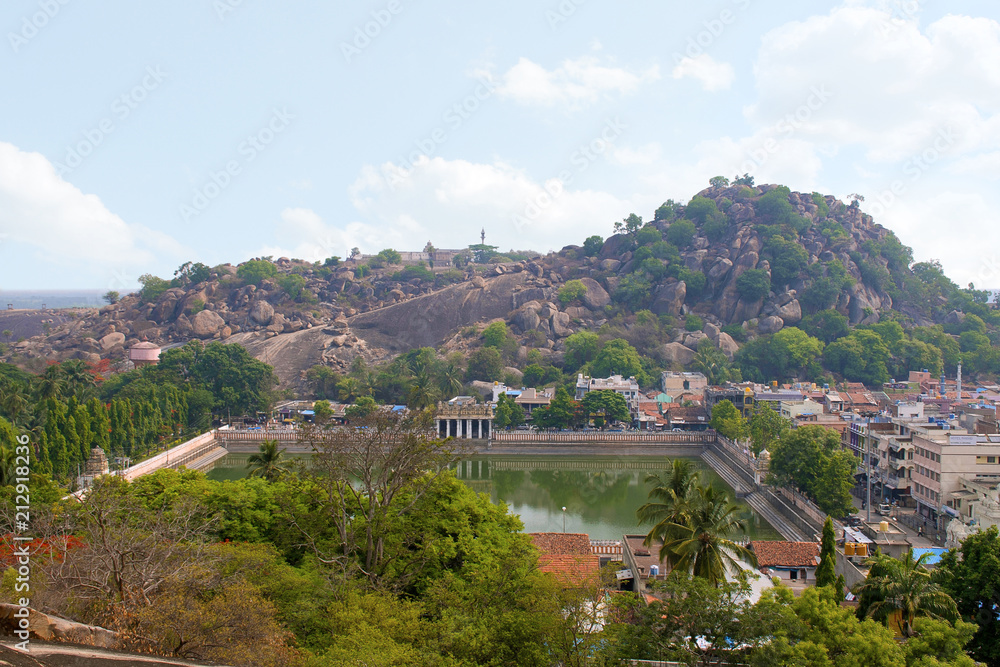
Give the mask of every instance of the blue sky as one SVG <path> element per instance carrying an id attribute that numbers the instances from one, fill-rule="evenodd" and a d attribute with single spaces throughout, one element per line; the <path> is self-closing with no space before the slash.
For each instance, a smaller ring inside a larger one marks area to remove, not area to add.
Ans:
<path id="1" fill-rule="evenodd" d="M 700 3 L 578 0 L 481 4 L 417 0 L 358 1 L 347 7 L 311 2 L 266 3 L 259 0 L 176 0 L 170 3 L 63 0 L 7 0 L 0 9 L 0 289 L 61 288 L 130 289 L 143 272 L 168 277 L 184 261 L 239 262 L 261 254 L 316 259 L 361 250 L 455 248 L 477 242 L 480 228 L 500 248 L 549 250 L 611 232 L 612 224 L 634 211 L 647 219 L 665 199 L 688 200 L 715 175 L 753 174 L 758 183 L 783 182 L 794 190 L 865 196 L 864 208 L 914 248 L 917 260 L 939 259 L 958 283 L 1000 288 L 1000 197 L 1000 9 L 994 1 L 917 2 L 912 0 L 785 3 L 739 0 Z"/>

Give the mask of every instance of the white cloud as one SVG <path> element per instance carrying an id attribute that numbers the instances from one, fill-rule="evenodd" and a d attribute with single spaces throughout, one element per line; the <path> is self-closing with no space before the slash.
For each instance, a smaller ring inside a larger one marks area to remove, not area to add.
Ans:
<path id="1" fill-rule="evenodd" d="M 941 130 L 953 130 L 959 137 L 955 153 L 978 149 L 982 137 L 991 134 L 1000 105 L 1000 24 L 990 19 L 948 15 L 930 24 L 922 31 L 915 17 L 855 4 L 834 9 L 831 13 L 780 26 L 764 36 L 754 71 L 760 98 L 747 111 L 748 118 L 759 125 L 772 123 L 797 111 L 815 88 L 826 87 L 832 94 L 803 130 L 803 135 L 819 140 L 864 147 L 871 161 L 890 162 L 904 159 L 928 148 Z"/>
<path id="2" fill-rule="evenodd" d="M 325 223 L 314 210 L 303 208 L 288 208 L 282 211 L 274 233 L 281 239 L 293 239 L 298 242 L 291 247 L 281 241 L 264 246 L 260 252 L 261 256 L 289 257 L 309 261 L 321 261 L 333 256 L 348 257 L 352 247 L 359 247 L 365 252 L 375 252 L 391 246 L 410 247 L 401 237 L 388 233 L 385 229 L 355 221 L 339 227 Z"/>
<path id="3" fill-rule="evenodd" d="M 912 194 L 906 193 L 882 211 L 876 220 L 896 232 L 903 242 L 913 247 L 915 259 L 920 262 L 933 258 L 941 261 L 947 275 L 963 288 L 971 281 L 979 288 L 1000 288 L 1000 213 L 979 192 L 958 190 L 927 194 L 914 186 Z M 960 226 L 974 230 L 975 238 L 970 244 L 970 237 L 946 232 Z M 870 196 L 863 206 L 868 212 L 878 207 Z"/>
<path id="4" fill-rule="evenodd" d="M 712 92 L 729 89 L 736 78 L 733 66 L 728 63 L 721 63 L 714 60 L 710 55 L 704 53 L 693 57 L 685 57 L 680 60 L 671 72 L 674 79 L 693 78 L 700 82 L 703 89 Z"/>
<path id="5" fill-rule="evenodd" d="M 591 234 L 608 235 L 612 221 L 624 218 L 631 211 L 648 209 L 649 201 L 637 207 L 635 199 L 623 199 L 607 192 L 574 188 L 572 182 L 563 185 L 556 177 L 543 182 L 534 181 L 522 171 L 502 161 L 486 164 L 422 157 L 405 177 L 396 165 L 389 162 L 378 167 L 367 166 L 350 190 L 357 209 L 372 227 L 379 229 L 384 239 L 411 239 L 421 239 L 420 246 L 428 239 L 438 248 L 462 248 L 479 241 L 480 228 L 486 228 L 486 242 L 507 249 L 533 249 L 541 252 L 560 248 L 568 243 L 578 243 Z M 363 247 L 364 251 L 381 249 L 384 245 Z"/>
<path id="6" fill-rule="evenodd" d="M 171 264 L 189 252 L 170 236 L 136 224 L 129 224 L 107 209 L 98 196 L 84 193 L 60 177 L 51 163 L 41 154 L 22 151 L 10 143 L 0 142 L 0 232 L 5 238 L 5 253 L 18 246 L 32 251 L 37 260 L 50 265 L 50 269 L 76 268 L 76 284 L 86 284 L 86 280 L 114 283 L 116 287 L 130 287 L 138 274 Z"/>
<path id="7" fill-rule="evenodd" d="M 625 146 L 623 147 L 614 147 L 610 154 L 610 159 L 613 163 L 624 166 L 637 165 L 647 165 L 656 163 L 661 158 L 661 145 L 657 142 L 653 142 L 634 148 Z"/>
<path id="8" fill-rule="evenodd" d="M 655 65 L 643 71 L 635 72 L 622 68 L 602 65 L 597 57 L 584 56 L 574 60 L 568 59 L 551 72 L 540 65 L 522 57 L 517 64 L 502 75 L 502 82 L 496 91 L 503 97 L 511 99 L 523 105 L 550 107 L 558 105 L 576 109 L 594 103 L 606 96 L 633 94 L 642 84 L 660 79 L 659 67 Z"/>

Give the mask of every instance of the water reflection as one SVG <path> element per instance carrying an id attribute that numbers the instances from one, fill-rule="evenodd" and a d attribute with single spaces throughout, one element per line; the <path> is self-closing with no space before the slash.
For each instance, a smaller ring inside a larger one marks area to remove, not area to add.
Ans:
<path id="1" fill-rule="evenodd" d="M 495 502 L 504 502 L 520 517 L 527 532 L 558 532 L 565 531 L 588 533 L 592 539 L 619 539 L 625 533 L 645 533 L 649 527 L 636 525 L 635 510 L 646 502 L 649 488 L 643 481 L 649 473 L 662 473 L 669 465 L 666 457 L 618 457 L 584 456 L 571 457 L 535 456 L 477 456 L 451 466 L 458 478 L 476 492 L 485 493 Z M 244 478 L 247 474 L 247 454 L 231 454 L 218 461 L 208 473 L 209 478 L 219 480 Z M 765 521 L 746 507 L 752 521 L 748 536 L 755 539 L 781 539 L 780 535 Z M 732 494 L 732 489 L 697 457 L 692 462 L 707 482 Z M 309 456 L 292 456 L 305 462 Z"/>
<path id="2" fill-rule="evenodd" d="M 643 533 L 647 528 L 637 525 L 634 511 L 647 500 L 648 486 L 643 482 L 648 474 L 663 471 L 668 459 L 656 457 L 622 459 L 618 457 L 521 457 L 493 456 L 471 458 L 454 466 L 457 476 L 474 490 L 489 494 L 493 501 L 507 503 L 513 512 L 519 514 L 528 532 L 562 531 L 564 520 L 567 532 L 586 532 L 594 539 L 619 539 L 623 533 Z M 748 536 L 763 539 L 781 539 L 772 527 L 746 507 L 751 525 Z M 732 493 L 732 489 L 699 459 L 691 459 L 706 482 Z"/>

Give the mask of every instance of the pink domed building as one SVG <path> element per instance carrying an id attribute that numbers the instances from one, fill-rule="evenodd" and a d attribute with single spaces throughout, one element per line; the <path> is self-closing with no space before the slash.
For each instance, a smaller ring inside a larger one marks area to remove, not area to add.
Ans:
<path id="1" fill-rule="evenodd" d="M 132 346 L 129 350 L 129 358 L 136 368 L 146 365 L 155 364 L 158 362 L 161 349 L 158 345 L 144 340 Z"/>

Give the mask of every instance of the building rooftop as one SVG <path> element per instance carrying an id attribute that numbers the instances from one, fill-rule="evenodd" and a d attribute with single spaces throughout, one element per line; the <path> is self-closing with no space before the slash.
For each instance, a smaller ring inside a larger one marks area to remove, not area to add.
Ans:
<path id="1" fill-rule="evenodd" d="M 542 554 L 555 555 L 592 555 L 589 534 L 579 533 L 529 533 L 529 537 Z"/>
<path id="2" fill-rule="evenodd" d="M 762 541 L 752 541 L 749 548 L 756 554 L 758 561 L 758 567 L 814 567 L 819 563 L 820 549 L 819 543 L 813 542 Z"/>
<path id="3" fill-rule="evenodd" d="M 561 585 L 568 587 L 580 586 L 597 579 L 600 568 L 600 557 L 596 555 L 564 555 L 544 554 L 539 557 L 539 570 L 553 575 Z"/>

